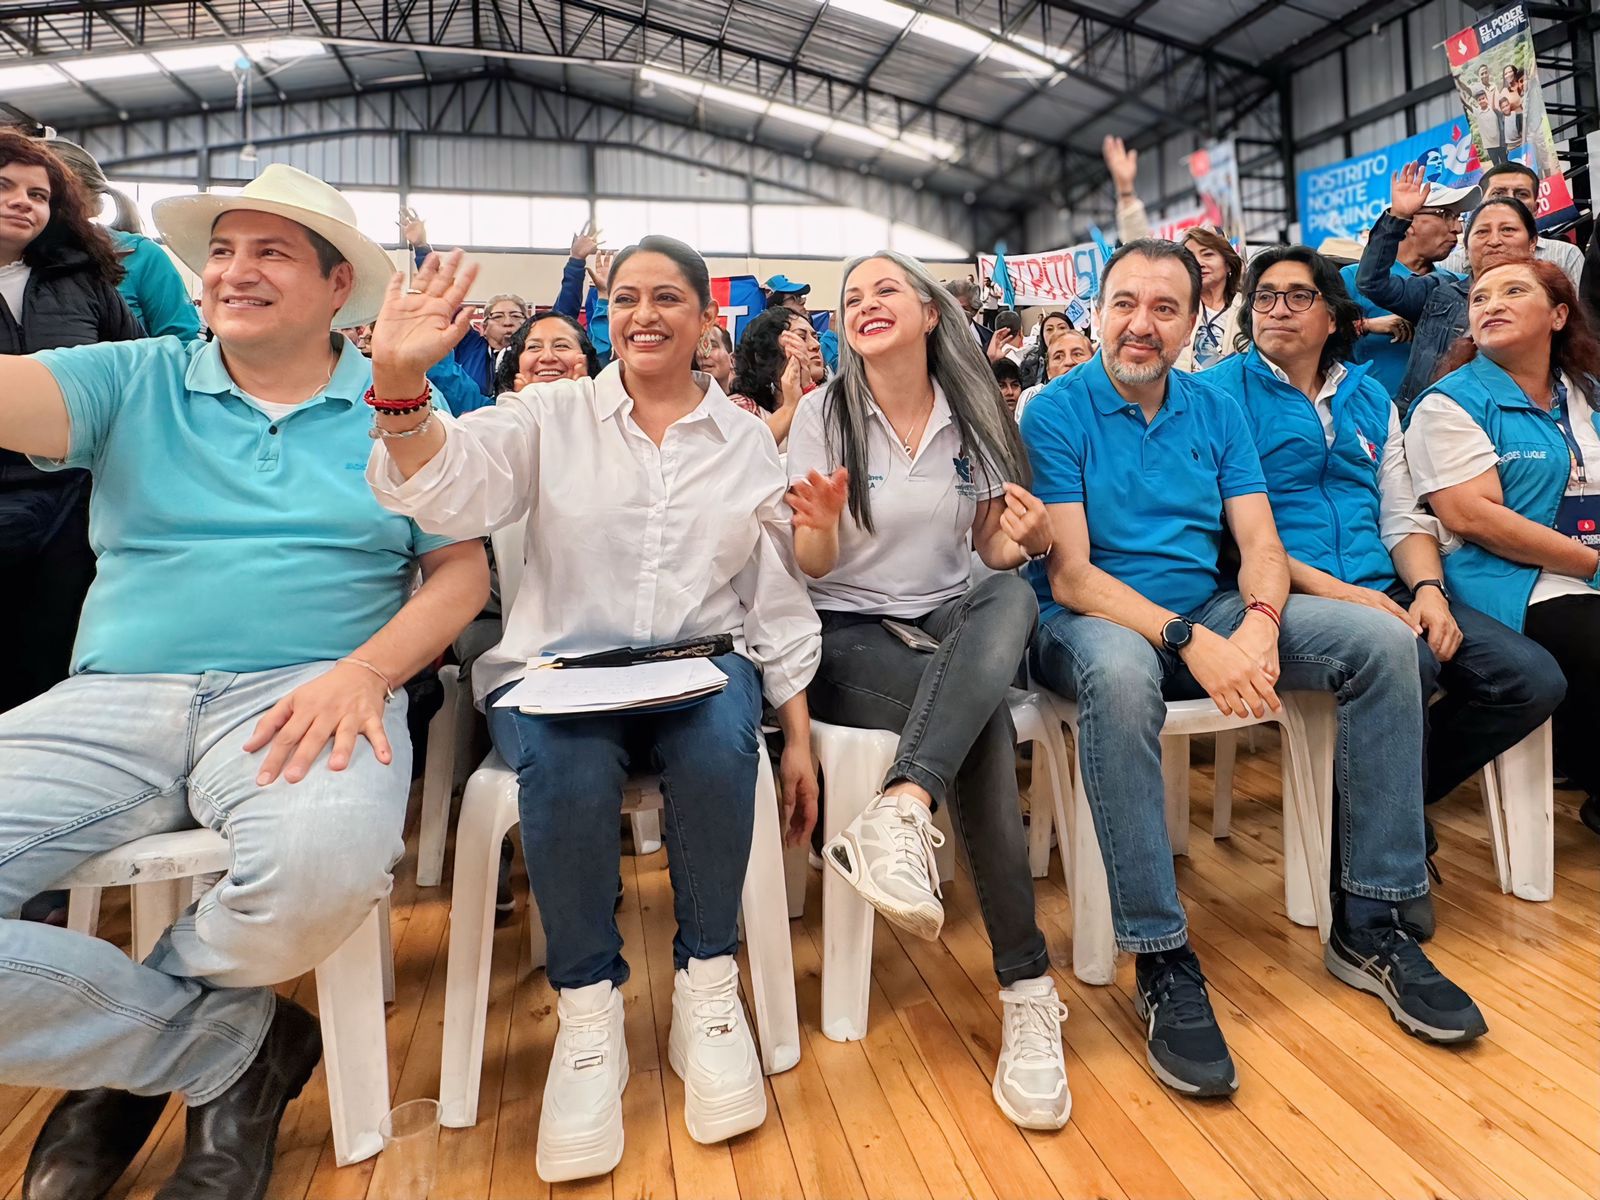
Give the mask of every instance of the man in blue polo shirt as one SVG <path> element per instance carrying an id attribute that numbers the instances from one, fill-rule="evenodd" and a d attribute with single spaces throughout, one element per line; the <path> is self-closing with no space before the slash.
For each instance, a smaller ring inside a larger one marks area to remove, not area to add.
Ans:
<path id="1" fill-rule="evenodd" d="M 1122 247 L 1105 266 L 1100 291 L 1102 352 L 1047 388 L 1028 406 L 1021 425 L 1038 496 L 1049 507 L 1055 546 L 1047 564 L 1029 568 L 1043 609 L 1032 660 L 1035 677 L 1079 704 L 1079 756 L 1107 875 L 1117 945 L 1137 955 L 1136 1010 L 1146 1024 L 1148 1061 L 1161 1081 L 1188 1095 L 1222 1095 L 1235 1089 L 1238 1080 L 1188 940 L 1165 824 L 1159 737 L 1167 699 L 1209 697 L 1227 714 L 1261 716 L 1280 705 L 1275 688 L 1330 691 L 1339 698 L 1338 764 L 1350 818 L 1341 824 L 1343 870 L 1326 962 L 1338 979 L 1384 998 L 1395 1018 L 1414 1033 L 1439 1040 L 1463 1041 L 1484 1032 L 1483 1018 L 1466 995 L 1439 976 L 1401 922 L 1395 905 L 1426 892 L 1421 805 L 1421 705 L 1411 633 L 1375 610 L 1312 597 L 1288 599 L 1289 573 L 1246 420 L 1235 401 L 1190 375 L 1171 371 L 1193 328 L 1200 292 L 1200 270 L 1192 255 L 1174 243 L 1141 238 Z M 1225 528 L 1240 548 L 1237 581 L 1224 579 L 1218 558 Z"/>
<path id="2" fill-rule="evenodd" d="M 204 316 L 216 340 L 186 344 L 173 337 L 0 358 L 0 443 L 47 468 L 86 467 L 95 473 L 90 530 L 98 571 L 83 610 L 69 680 L 0 717 L 0 915 L 12 919 L 21 903 L 93 855 L 147 835 L 209 825 L 230 841 L 231 869 L 171 927 L 142 965 L 105 941 L 42 925 L 0 918 L 0 1082 L 69 1089 L 37 1137 L 22 1187 L 29 1200 L 102 1197 L 140 1149 L 172 1091 L 189 1102 L 185 1156 L 159 1195 L 165 1200 L 262 1197 L 269 1181 L 278 1121 L 321 1057 L 317 1021 L 271 988 L 312 968 L 352 934 L 391 887 L 390 869 L 401 854 L 410 760 L 402 683 L 440 654 L 487 598 L 487 569 L 481 543 L 448 543 L 379 508 L 366 485 L 371 365 L 332 329 L 372 320 L 393 270 L 385 252 L 355 230 L 353 210 L 334 188 L 290 168 L 273 165 L 238 196 L 196 195 L 160 202 L 155 219 L 170 248 L 202 278 Z"/>
<path id="3" fill-rule="evenodd" d="M 1347 601 L 1387 612 L 1416 633 L 1427 731 L 1423 802 L 1430 805 L 1448 794 L 1549 719 L 1566 690 L 1561 668 L 1543 647 L 1445 593 L 1438 520 L 1423 510 L 1413 491 L 1398 413 L 1368 366 L 1343 362 L 1356 337 L 1357 308 L 1332 264 L 1307 246 L 1271 247 L 1251 260 L 1239 327 L 1253 347 L 1204 373 L 1201 378 L 1240 401 L 1260 457 L 1277 527 L 1288 553 L 1291 592 Z M 1425 933 L 1431 933 L 1431 913 L 1409 914 Z M 1431 709 L 1425 705 L 1440 684 L 1445 694 Z"/>

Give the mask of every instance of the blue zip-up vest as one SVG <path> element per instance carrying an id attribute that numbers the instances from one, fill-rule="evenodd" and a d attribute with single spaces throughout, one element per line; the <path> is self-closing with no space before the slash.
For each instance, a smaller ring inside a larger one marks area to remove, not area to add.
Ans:
<path id="1" fill-rule="evenodd" d="M 1231 357 L 1202 373 L 1202 377 L 1235 397 L 1244 410 L 1259 453 L 1279 534 L 1288 554 L 1349 584 L 1384 590 L 1397 582 L 1392 560 L 1380 537 L 1379 473 L 1392 403 L 1386 391 L 1370 374 L 1370 364 L 1349 365 L 1331 400 L 1334 436 L 1329 446 L 1316 407 L 1303 393 L 1278 378 L 1254 346 L 1248 353 Z"/>
<path id="2" fill-rule="evenodd" d="M 1423 396 L 1438 391 L 1456 403 L 1485 430 L 1499 458 L 1497 469 L 1505 506 L 1541 525 L 1552 526 L 1570 477 L 1571 456 L 1556 419 L 1532 403 L 1508 374 L 1482 354 L 1423 391 Z M 1523 629 L 1528 601 L 1540 573 L 1537 567 L 1509 561 L 1471 542 L 1445 558 L 1445 573 L 1450 587 L 1463 601 L 1519 632 Z M 1568 396 L 1574 420 L 1588 407 L 1580 395 Z M 1590 419 L 1600 433 L 1600 414 L 1590 413 Z"/>

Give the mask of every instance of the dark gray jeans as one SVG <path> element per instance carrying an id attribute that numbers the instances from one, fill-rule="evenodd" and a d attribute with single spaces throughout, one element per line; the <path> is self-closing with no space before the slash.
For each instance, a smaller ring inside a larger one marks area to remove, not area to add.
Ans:
<path id="1" fill-rule="evenodd" d="M 1033 634 L 1039 609 L 1031 587 L 1014 574 L 994 575 L 922 617 L 901 619 L 927 631 L 942 643 L 933 655 L 912 650 L 882 627 L 880 616 L 822 611 L 822 661 L 807 694 L 811 711 L 822 722 L 858 728 L 899 730 L 902 741 L 884 783 L 905 779 L 926 789 L 937 805 L 949 800 L 952 824 L 966 851 L 982 915 L 992 944 L 996 974 L 1002 986 L 1045 974 L 1050 966 L 1045 941 L 1034 919 L 1034 895 L 1019 805 L 1014 764 L 1015 733 L 1006 697 Z"/>

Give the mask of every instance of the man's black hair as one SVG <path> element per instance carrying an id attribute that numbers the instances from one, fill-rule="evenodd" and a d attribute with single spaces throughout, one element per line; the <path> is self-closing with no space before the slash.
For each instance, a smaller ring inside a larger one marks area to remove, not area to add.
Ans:
<path id="1" fill-rule="evenodd" d="M 1253 342 L 1253 310 L 1251 299 L 1265 273 L 1280 262 L 1298 262 L 1309 268 L 1314 286 L 1334 318 L 1335 326 L 1324 345 L 1318 369 L 1326 374 L 1335 363 L 1349 360 L 1357 339 L 1356 323 L 1362 315 L 1360 309 L 1350 296 L 1338 268 L 1330 259 L 1305 245 L 1271 246 L 1254 256 L 1249 264 L 1242 293 L 1236 349 L 1242 352 Z"/>

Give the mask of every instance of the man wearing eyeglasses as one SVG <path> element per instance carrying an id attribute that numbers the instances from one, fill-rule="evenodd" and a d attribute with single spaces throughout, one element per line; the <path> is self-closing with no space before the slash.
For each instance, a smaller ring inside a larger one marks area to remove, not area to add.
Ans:
<path id="1" fill-rule="evenodd" d="M 1201 375 L 1172 370 L 1192 334 L 1200 303 L 1201 267 L 1189 250 L 1167 241 L 1144 239 L 1124 244 L 1101 272 L 1101 353 L 1050 384 L 1027 408 L 1020 424 L 1037 495 L 1048 507 L 1054 550 L 1027 569 L 1042 605 L 1031 661 L 1034 677 L 1078 704 L 1079 759 L 1108 883 L 1116 944 L 1136 956 L 1136 1011 L 1145 1024 L 1148 1060 L 1163 1083 L 1187 1095 L 1226 1095 L 1238 1081 L 1189 939 L 1165 823 L 1160 737 L 1168 700 L 1210 697 L 1224 713 L 1261 718 L 1281 707 L 1277 689 L 1332 692 L 1339 702 L 1337 761 L 1347 812 L 1335 831 L 1343 844 L 1327 969 L 1347 985 L 1379 996 L 1405 1028 L 1432 1041 L 1467 1041 L 1485 1032 L 1483 1018 L 1467 995 L 1437 973 L 1401 920 L 1398 906 L 1427 892 L 1421 780 L 1422 710 L 1413 634 L 1390 615 L 1305 594 L 1289 598 L 1290 574 L 1246 416 L 1232 397 Z M 1239 547 L 1236 573 L 1220 561 L 1225 532 Z"/>
<path id="2" fill-rule="evenodd" d="M 1407 465 L 1400 421 L 1386 391 L 1374 381 L 1372 365 L 1345 362 L 1356 335 L 1357 312 L 1331 262 L 1305 246 L 1271 247 L 1251 261 L 1240 327 L 1252 348 L 1202 375 L 1241 402 L 1257 448 L 1279 533 L 1287 552 L 1291 593 L 1346 601 L 1386 613 L 1415 632 L 1424 707 L 1441 685 L 1445 695 L 1425 713 L 1424 805 L 1441 799 L 1544 723 L 1565 693 L 1565 678 L 1552 656 L 1536 643 L 1445 593 L 1440 545 L 1443 528 L 1417 501 Z M 1431 934 L 1431 911 L 1417 904 L 1405 915 Z"/>
<path id="3" fill-rule="evenodd" d="M 1400 242 L 1390 274 L 1406 278 L 1436 274 L 1443 278 L 1457 278 L 1459 274 L 1439 266 L 1455 250 L 1462 227 L 1462 214 L 1476 195 L 1475 189 L 1443 189 L 1434 184 L 1428 198 L 1431 205 L 1421 208 L 1413 217 Z M 1357 288 L 1356 280 L 1359 264 L 1351 263 L 1341 271 L 1345 289 L 1361 311 L 1356 330 L 1360 336 L 1350 357 L 1356 364 L 1371 363 L 1369 375 L 1392 397 L 1398 393 L 1410 357 L 1411 324 L 1365 296 Z"/>

